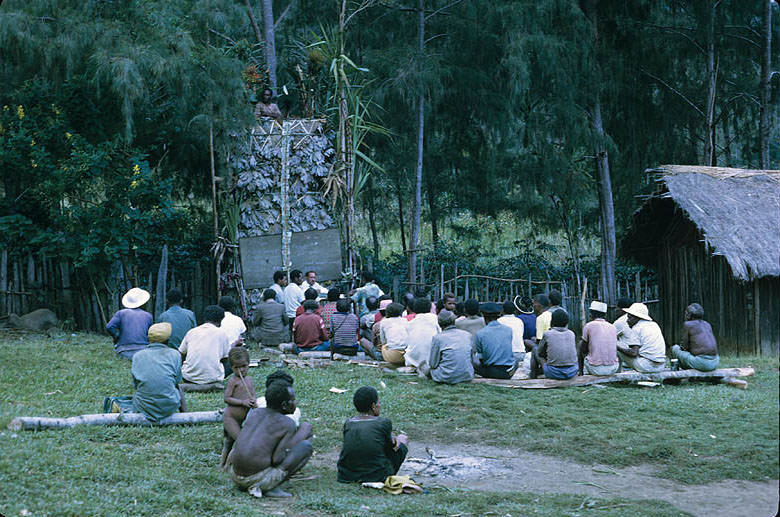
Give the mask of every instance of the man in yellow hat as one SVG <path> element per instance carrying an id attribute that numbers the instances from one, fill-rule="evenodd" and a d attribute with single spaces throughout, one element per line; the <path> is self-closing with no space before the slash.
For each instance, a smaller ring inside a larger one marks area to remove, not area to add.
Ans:
<path id="1" fill-rule="evenodd" d="M 627 315 L 628 326 L 634 331 L 638 344 L 627 347 L 618 342 L 617 347 L 618 356 L 624 363 L 638 372 L 651 373 L 662 371 L 665 367 L 666 355 L 666 347 L 660 326 L 650 318 L 647 306 L 641 303 L 635 303 L 623 310 Z"/>
<path id="2" fill-rule="evenodd" d="M 164 419 L 179 410 L 185 412 L 186 408 L 184 396 L 179 385 L 182 379 L 181 366 L 181 356 L 177 350 L 166 346 L 172 331 L 171 323 L 164 322 L 152 325 L 148 331 L 149 346 L 133 355 L 131 371 L 135 390 L 133 397 L 133 407 L 135 411 L 144 414 L 150 421 L 154 422 Z"/>

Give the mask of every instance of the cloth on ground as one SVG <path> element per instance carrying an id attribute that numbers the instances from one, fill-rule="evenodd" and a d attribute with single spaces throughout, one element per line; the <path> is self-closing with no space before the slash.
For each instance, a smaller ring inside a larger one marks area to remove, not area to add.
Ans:
<path id="1" fill-rule="evenodd" d="M 383 486 L 384 491 L 393 495 L 423 493 L 422 487 L 418 484 L 409 476 L 405 475 L 401 476 L 397 475 L 388 476 L 384 481 Z"/>

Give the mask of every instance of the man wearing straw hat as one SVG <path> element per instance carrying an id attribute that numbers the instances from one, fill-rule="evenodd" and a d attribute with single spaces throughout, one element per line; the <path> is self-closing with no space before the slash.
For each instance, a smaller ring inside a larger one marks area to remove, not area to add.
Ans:
<path id="1" fill-rule="evenodd" d="M 590 306 L 590 313 L 591 321 L 584 326 L 580 343 L 579 356 L 579 362 L 580 374 L 599 375 L 611 375 L 617 373 L 620 365 L 617 355 L 617 330 L 614 325 L 606 321 L 607 304 L 599 301 L 593 301 Z"/>
<path id="2" fill-rule="evenodd" d="M 163 419 L 178 411 L 186 411 L 184 396 L 179 385 L 182 379 L 181 364 L 181 356 L 176 349 L 170 348 L 167 344 L 172 332 L 172 327 L 170 323 L 164 322 L 152 325 L 148 331 L 148 338 L 150 345 L 133 356 L 131 371 L 135 390 L 133 397 L 133 407 L 135 411 L 144 414 L 150 421 L 155 422 Z"/>
<path id="3" fill-rule="evenodd" d="M 119 357 L 130 360 L 136 352 L 145 348 L 148 344 L 148 330 L 154 321 L 151 314 L 141 308 L 148 302 L 150 295 L 147 291 L 135 287 L 126 292 L 122 299 L 122 304 L 125 308 L 116 312 L 108 323 L 106 329 L 113 338 L 114 342 L 114 351 Z"/>
<path id="4" fill-rule="evenodd" d="M 624 363 L 638 372 L 651 373 L 662 371 L 665 367 L 666 353 L 666 346 L 660 327 L 650 318 L 647 306 L 641 303 L 635 303 L 623 310 L 627 315 L 627 322 L 636 335 L 638 345 L 626 347 L 618 342 L 617 349 L 618 356 Z"/>

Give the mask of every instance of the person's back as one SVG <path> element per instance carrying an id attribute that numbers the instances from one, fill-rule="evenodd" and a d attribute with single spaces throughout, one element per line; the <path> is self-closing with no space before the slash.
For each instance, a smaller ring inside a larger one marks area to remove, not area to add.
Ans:
<path id="1" fill-rule="evenodd" d="M 182 381 L 181 354 L 164 343 L 153 343 L 144 349 L 137 352 L 132 359 L 131 373 L 134 381 L 135 389 L 133 396 L 133 408 L 143 414 L 151 421 L 156 422 L 173 414 L 179 409 L 181 400 L 178 385 Z"/>
<path id="2" fill-rule="evenodd" d="M 483 365 L 496 366 L 513 366 L 515 362 L 512 350 L 512 343 L 513 335 L 512 330 L 508 327 L 499 323 L 497 320 L 493 320 L 486 326 L 475 334 L 475 351 L 481 355 L 481 361 Z"/>
<path id="3" fill-rule="evenodd" d="M 547 365 L 554 366 L 560 368 L 567 368 L 578 364 L 574 332 L 564 327 L 557 327 L 553 326 L 550 330 L 546 331 L 540 346 L 540 354 L 547 359 Z"/>
<path id="4" fill-rule="evenodd" d="M 588 354 L 586 358 L 589 364 L 593 366 L 602 366 L 615 365 L 618 363 L 617 350 L 617 330 L 614 325 L 601 318 L 588 322 L 583 329 L 582 337 L 588 342 Z"/>
<path id="5" fill-rule="evenodd" d="M 472 348 L 473 336 L 468 332 L 454 326 L 455 316 L 452 312 L 444 310 L 439 313 L 439 324 L 444 328 L 441 332 L 433 337 L 432 342 L 429 362 L 431 378 L 437 382 L 451 384 L 472 381 L 474 374 L 474 370 L 472 362 Z"/>
<path id="6" fill-rule="evenodd" d="M 464 308 L 466 313 L 466 317 L 461 319 L 457 319 L 455 324 L 457 328 L 469 332 L 473 335 L 486 326 L 485 318 L 479 314 L 479 302 L 474 299 L 470 299 L 465 302 Z"/>
<path id="7" fill-rule="evenodd" d="M 278 345 L 289 340 L 289 334 L 287 324 L 287 318 L 284 305 L 276 301 L 274 296 L 267 290 L 264 294 L 265 300 L 255 308 L 254 323 L 257 325 L 261 343 L 266 346 Z"/>
<path id="8" fill-rule="evenodd" d="M 711 326 L 708 322 L 700 319 L 695 319 L 684 322 L 683 347 L 695 356 L 708 355 L 713 356 L 718 355 L 717 343 Z"/>
<path id="9" fill-rule="evenodd" d="M 246 326 L 242 318 L 230 312 L 234 309 L 232 302 L 229 307 L 227 303 L 220 300 L 220 306 L 222 306 L 225 311 L 225 315 L 221 323 L 220 327 L 227 336 L 230 343 L 234 345 L 242 342 L 242 335 L 247 331 Z M 226 299 L 230 297 L 222 297 Z"/>
<path id="10" fill-rule="evenodd" d="M 326 329 L 330 337 L 331 344 L 334 349 L 349 348 L 356 349 L 359 336 L 359 321 L 356 315 L 345 311 L 340 311 L 335 313 L 331 316 L 329 328 Z M 345 303 L 349 303 L 346 299 Z"/>
<path id="11" fill-rule="evenodd" d="M 525 313 L 521 312 L 515 316 L 522 321 L 524 326 L 523 339 L 534 339 L 536 336 L 536 316 L 532 313 Z"/>
<path id="12" fill-rule="evenodd" d="M 204 316 L 207 321 L 203 324 L 189 331 L 185 336 L 179 348 L 179 352 L 184 356 L 182 367 L 182 377 L 188 382 L 196 384 L 206 384 L 223 381 L 226 373 L 221 360 L 227 358 L 231 345 L 226 334 L 219 329 L 218 325 L 222 318 L 224 311 L 219 306 L 208 306 L 204 312 Z"/>
<path id="13" fill-rule="evenodd" d="M 315 348 L 327 340 L 327 336 L 322 319 L 312 308 L 295 318 L 293 328 L 293 336 L 295 344 L 298 348 L 307 349 Z"/>
<path id="14" fill-rule="evenodd" d="M 666 352 L 665 341 L 661 330 L 658 324 L 654 321 L 644 320 L 639 320 L 632 328 L 639 342 L 639 356 L 655 362 L 665 362 Z"/>
<path id="15" fill-rule="evenodd" d="M 437 315 L 432 313 L 422 311 L 426 306 L 430 308 L 430 302 L 425 298 L 419 298 L 415 300 L 415 311 L 418 315 L 408 324 L 407 331 L 407 346 L 405 356 L 405 365 L 421 368 L 423 373 L 427 373 L 427 364 L 429 360 L 432 340 L 441 330 L 438 323 L 438 319 Z"/>
<path id="16" fill-rule="evenodd" d="M 285 289 L 284 292 L 284 298 L 286 313 L 288 318 L 292 319 L 296 317 L 296 312 L 298 308 L 304 300 L 304 293 L 297 281 L 301 278 L 299 277 L 292 279 Z"/>
<path id="17" fill-rule="evenodd" d="M 170 324 L 172 328 L 171 335 L 168 346 L 177 349 L 187 332 L 197 326 L 195 315 L 192 311 L 184 308 L 177 304 L 170 306 L 167 310 L 160 314 L 157 322 L 166 322 Z"/>
<path id="18" fill-rule="evenodd" d="M 523 321 L 515 316 L 514 311 L 514 304 L 510 301 L 504 303 L 503 308 L 504 315 L 500 316 L 497 321 L 501 324 L 509 327 L 512 331 L 512 350 L 517 360 L 522 360 L 525 350 L 524 340 L 523 336 L 525 331 Z"/>

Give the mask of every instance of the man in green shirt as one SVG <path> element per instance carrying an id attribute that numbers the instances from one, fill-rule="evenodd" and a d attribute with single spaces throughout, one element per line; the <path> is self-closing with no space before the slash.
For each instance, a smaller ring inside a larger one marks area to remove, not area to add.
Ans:
<path id="1" fill-rule="evenodd" d="M 167 343 L 171 335 L 171 325 L 166 322 L 152 325 L 148 332 L 149 343 L 148 347 L 136 353 L 133 358 L 131 370 L 135 391 L 132 398 L 134 411 L 141 413 L 152 422 L 156 422 L 170 416 L 178 410 L 186 411 L 185 398 L 178 384 L 182 381 L 181 364 L 181 356 L 178 350 L 170 348 Z"/>
<path id="2" fill-rule="evenodd" d="M 168 291 L 166 298 L 170 308 L 158 316 L 158 323 L 166 322 L 170 324 L 172 328 L 168 346 L 178 350 L 182 340 L 189 330 L 197 326 L 195 315 L 192 311 L 181 307 L 181 303 L 183 296 L 180 290 L 174 288 Z"/>

